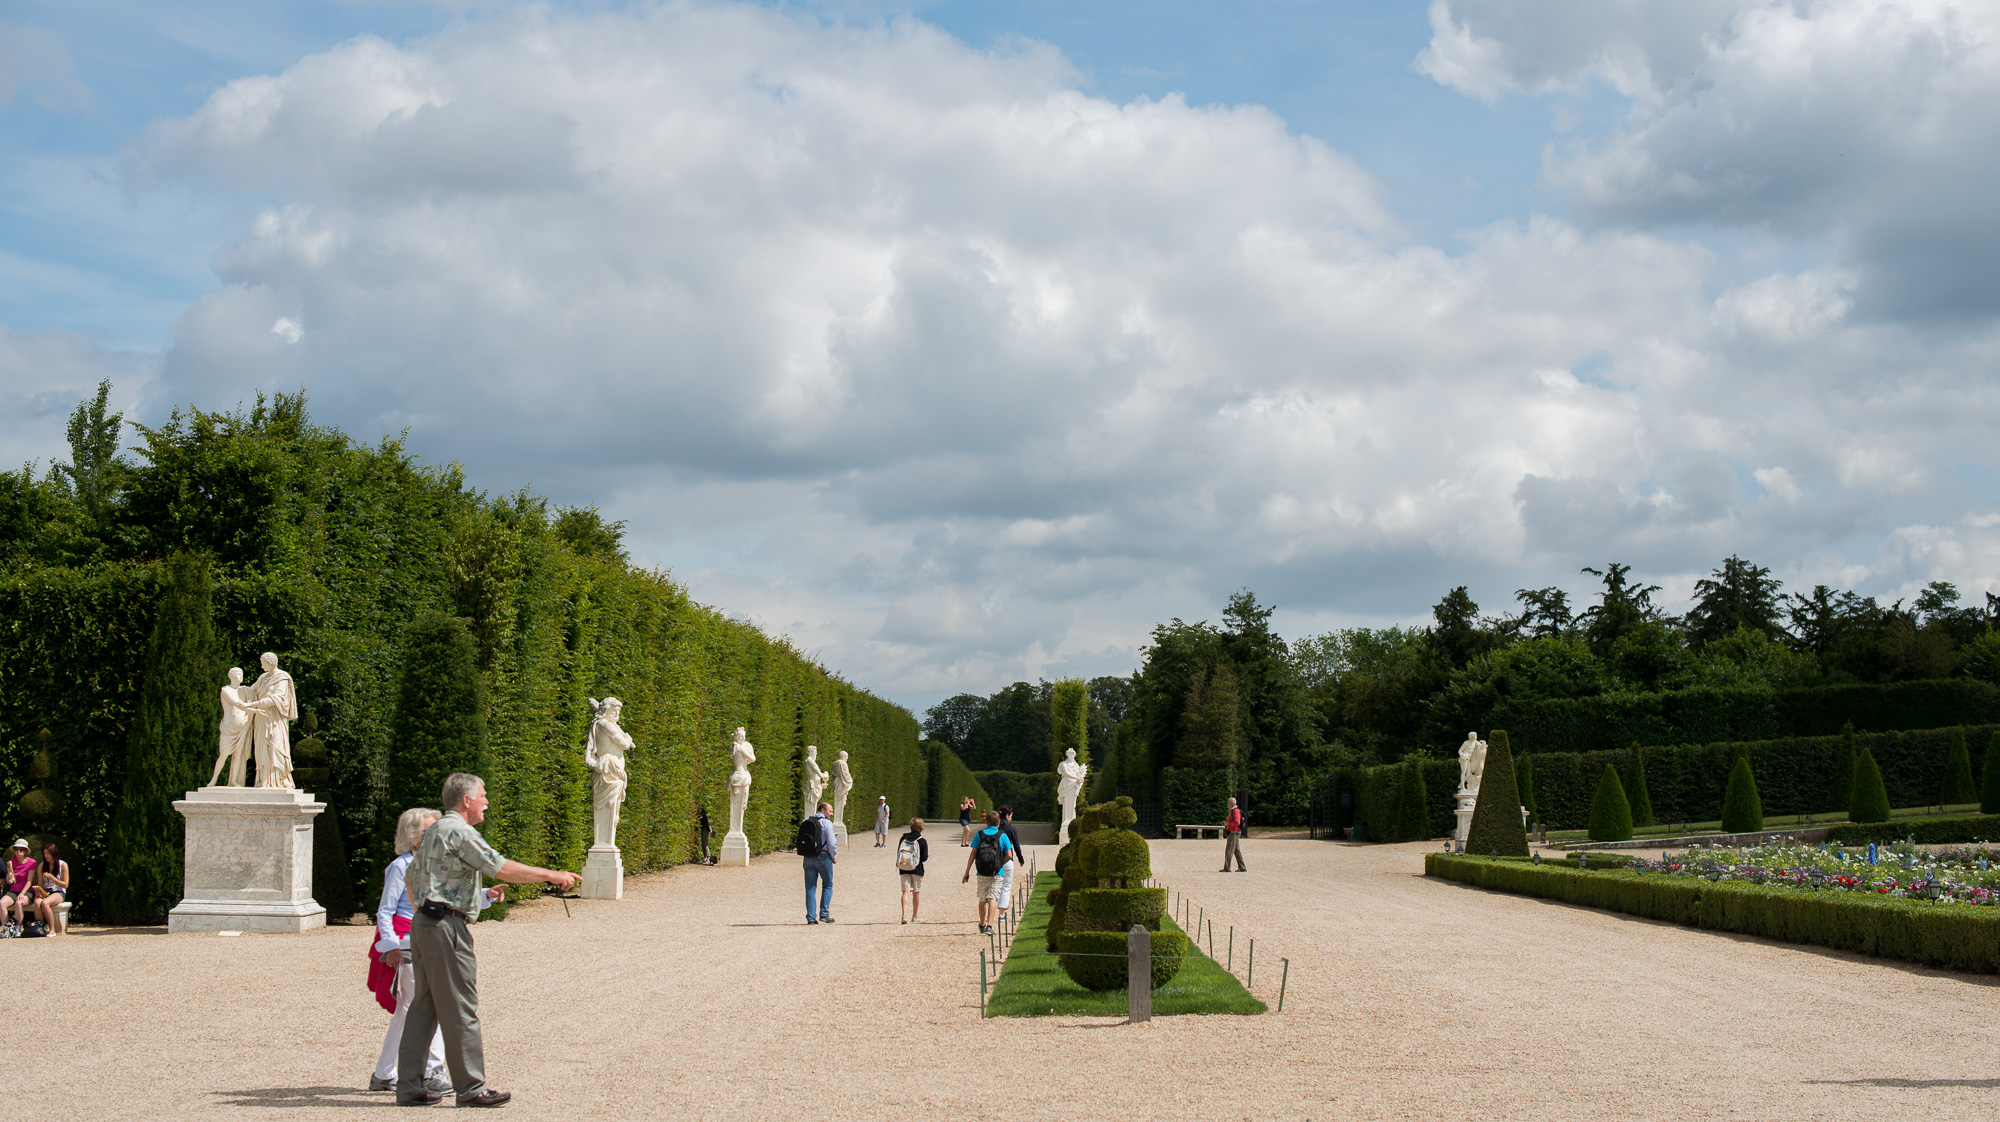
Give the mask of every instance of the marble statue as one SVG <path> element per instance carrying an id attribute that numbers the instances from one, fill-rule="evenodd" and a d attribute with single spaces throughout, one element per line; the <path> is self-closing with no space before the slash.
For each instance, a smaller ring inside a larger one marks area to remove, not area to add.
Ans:
<path id="1" fill-rule="evenodd" d="M 298 718 L 296 689 L 291 675 L 279 668 L 275 653 L 266 652 L 259 657 L 263 671 L 250 688 L 251 699 L 246 706 L 252 713 L 252 738 L 257 768 L 256 787 L 294 789 L 292 761 L 289 739 L 289 722 Z"/>
<path id="2" fill-rule="evenodd" d="M 1476 731 L 1468 733 L 1467 739 L 1459 748 L 1458 753 L 1461 765 L 1461 779 L 1458 790 L 1477 792 L 1482 778 L 1488 743 L 1477 738 Z"/>
<path id="3" fill-rule="evenodd" d="M 808 817 L 816 812 L 818 804 L 822 799 L 829 776 L 819 765 L 816 757 L 817 747 L 808 744 L 801 771 L 804 810 L 801 817 Z"/>
<path id="4" fill-rule="evenodd" d="M 849 752 L 843 750 L 839 752 L 831 773 L 833 794 L 832 801 L 833 806 L 832 819 L 844 828 L 844 811 L 845 803 L 854 784 L 848 765 Z"/>
<path id="5" fill-rule="evenodd" d="M 1065 750 L 1065 759 L 1058 764 L 1056 769 L 1059 780 L 1058 795 L 1060 806 L 1059 823 L 1056 836 L 1059 844 L 1067 840 L 1067 827 L 1076 814 L 1076 806 L 1088 768 L 1076 760 L 1076 753 L 1074 747 Z"/>
<path id="6" fill-rule="evenodd" d="M 584 763 L 593 772 L 592 791 L 594 846 L 615 846 L 620 814 L 628 783 L 625 755 L 634 745 L 632 738 L 617 724 L 623 703 L 613 696 L 600 702 L 590 698 L 594 715 L 586 743 Z"/>
<path id="7" fill-rule="evenodd" d="M 717 863 L 722 866 L 748 866 L 750 862 L 750 847 L 744 831 L 744 820 L 752 783 L 748 766 L 756 760 L 753 747 L 746 737 L 745 728 L 739 727 L 734 730 L 730 749 L 732 768 L 728 781 L 729 803 L 729 828 L 723 839 Z"/>
<path id="8" fill-rule="evenodd" d="M 249 699 L 248 690 L 242 685 L 243 673 L 240 667 L 230 667 L 227 674 L 227 683 L 219 690 L 222 712 L 217 760 L 208 785 L 215 786 L 223 773 L 224 764 L 228 762 L 227 786 L 242 787 L 246 784 L 247 766 L 252 752 L 252 714 L 246 704 Z"/>
<path id="9" fill-rule="evenodd" d="M 743 822 L 752 783 L 748 765 L 756 761 L 753 747 L 746 737 L 746 730 L 739 726 L 734 732 L 730 748 L 732 769 L 728 782 L 730 811 L 728 837 L 744 837 Z"/>

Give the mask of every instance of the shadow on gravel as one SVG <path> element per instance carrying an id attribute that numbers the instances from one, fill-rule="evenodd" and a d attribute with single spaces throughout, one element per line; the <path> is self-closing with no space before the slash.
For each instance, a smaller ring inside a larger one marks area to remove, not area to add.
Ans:
<path id="1" fill-rule="evenodd" d="M 1845 1085 L 1865 1085 L 1878 1087 L 1923 1089 L 1930 1088 L 1968 1088 L 1991 1089 L 2000 1088 L 2000 1079 L 1920 1079 L 1889 1077 L 1879 1077 L 1847 1080 L 1807 1080 L 1802 1082 L 1810 1084 Z"/>
<path id="2" fill-rule="evenodd" d="M 353 1087 L 324 1087 L 273 1088 L 211 1093 L 223 1100 L 224 1105 L 267 1108 L 334 1107 L 352 1107 L 367 1108 L 396 1106 L 394 1094 L 389 1092 L 370 1094 Z"/>

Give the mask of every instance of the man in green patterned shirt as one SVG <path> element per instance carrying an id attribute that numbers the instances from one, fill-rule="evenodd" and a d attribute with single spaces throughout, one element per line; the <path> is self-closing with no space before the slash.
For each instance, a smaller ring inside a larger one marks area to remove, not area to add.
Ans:
<path id="1" fill-rule="evenodd" d="M 468 924 L 479 909 L 483 874 L 510 883 L 546 882 L 566 891 L 579 880 L 576 874 L 527 866 L 503 857 L 473 829 L 483 820 L 488 804 L 483 779 L 466 773 L 452 773 L 443 784 L 441 803 L 446 813 L 424 833 L 406 875 L 406 886 L 416 910 L 409 935 L 415 986 L 403 1033 L 403 1051 L 414 1049 L 415 1059 L 399 1058 L 399 1072 L 417 1072 L 415 1079 L 398 1076 L 397 1101 L 400 1105 L 432 1105 L 443 1097 L 421 1087 L 426 1053 L 434 1030 L 442 1029 L 446 1061 L 458 1106 L 493 1107 L 506 1103 L 512 1095 L 486 1088 L 477 1004 L 476 959 Z"/>

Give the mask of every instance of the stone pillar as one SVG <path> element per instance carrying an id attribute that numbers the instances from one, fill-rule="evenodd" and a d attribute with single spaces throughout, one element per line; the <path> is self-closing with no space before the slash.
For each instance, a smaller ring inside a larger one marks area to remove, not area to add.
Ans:
<path id="1" fill-rule="evenodd" d="M 590 847 L 583 867 L 579 892 L 583 898 L 615 900 L 622 899 L 622 853 L 615 844 Z"/>
<path id="2" fill-rule="evenodd" d="M 325 804 L 294 788 L 204 787 L 171 804 L 185 818 L 184 899 L 168 913 L 170 933 L 233 930 L 258 933 L 295 933 L 326 925 L 326 912 L 312 899 L 313 819 L 325 810 Z"/>
<path id="3" fill-rule="evenodd" d="M 1456 794 L 1458 806 L 1455 812 L 1458 823 L 1454 834 L 1455 852 L 1465 852 L 1465 843 L 1469 834 L 1469 827 L 1476 805 L 1477 791 L 1461 789 Z"/>
<path id="4" fill-rule="evenodd" d="M 848 843 L 848 831 L 843 822 L 835 821 L 834 826 L 835 841 L 837 848 L 844 849 Z"/>
<path id="5" fill-rule="evenodd" d="M 740 831 L 725 834 L 719 853 L 718 864 L 724 866 L 740 866 L 747 867 L 750 863 L 751 850 L 746 835 Z"/>

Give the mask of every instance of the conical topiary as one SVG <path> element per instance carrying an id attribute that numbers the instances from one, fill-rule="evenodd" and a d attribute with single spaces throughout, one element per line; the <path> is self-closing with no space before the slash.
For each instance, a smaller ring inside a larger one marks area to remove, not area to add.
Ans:
<path id="1" fill-rule="evenodd" d="M 1983 780 L 1981 792 L 1981 813 L 1986 814 L 2000 814 L 2000 730 L 1996 730 L 1989 740 L 1983 764 Z"/>
<path id="2" fill-rule="evenodd" d="M 1654 825 L 1655 821 L 1646 779 L 1643 752 L 1636 744 L 1631 753 L 1631 772 L 1624 785 L 1630 806 L 1632 824 L 1636 827 Z"/>
<path id="3" fill-rule="evenodd" d="M 113 813 L 106 848 L 107 864 L 102 896 L 107 917 L 116 923 L 157 924 L 179 900 L 184 887 L 184 821 L 170 804 L 201 784 L 217 742 L 220 723 L 219 686 L 224 680 L 223 653 L 214 628 L 212 575 L 206 558 L 175 554 L 166 563 L 158 614 L 148 647 L 139 703 L 127 742 L 123 794 Z"/>
<path id="4" fill-rule="evenodd" d="M 1763 812 L 1747 752 L 1739 755 L 1729 777 L 1724 796 L 1721 824 L 1722 832 L 1730 834 L 1755 832 L 1763 830 Z"/>
<path id="5" fill-rule="evenodd" d="M 1606 763 L 1591 809 L 1587 834 L 1591 841 L 1624 841 L 1633 838 L 1632 816 L 1622 783 L 1614 766 Z"/>
<path id="6" fill-rule="evenodd" d="M 1870 749 L 1864 744 L 1856 755 L 1848 817 L 1850 821 L 1860 823 L 1888 822 L 1891 817 L 1891 809 L 1882 775 Z"/>
<path id="7" fill-rule="evenodd" d="M 1850 808 L 1856 755 L 1854 726 L 1851 721 L 1844 724 L 1835 758 L 1826 810 L 1836 812 L 1844 812 Z"/>
<path id="8" fill-rule="evenodd" d="M 1524 754 L 1516 762 L 1517 784 L 1521 798 L 1522 806 L 1528 810 L 1530 823 L 1539 820 L 1539 809 L 1535 797 L 1533 775 L 1533 756 Z"/>
<path id="9" fill-rule="evenodd" d="M 1396 841 L 1427 840 L 1430 836 L 1427 792 L 1419 760 L 1412 759 L 1405 762 L 1401 769 L 1397 814 Z"/>
<path id="10" fill-rule="evenodd" d="M 388 850 L 396 817 L 410 807 L 438 807 L 444 778 L 454 772 L 468 772 L 493 781 L 485 718 L 484 684 L 477 666 L 478 650 L 466 621 L 433 610 L 419 613 L 406 630 L 399 691 L 389 728 L 388 785 L 380 816 L 384 822 L 383 849 Z"/>
<path id="11" fill-rule="evenodd" d="M 1952 729 L 1951 733 L 1940 799 L 1941 803 L 1949 805 L 1970 803 L 1979 800 L 1980 794 L 1973 781 L 1971 765 L 1963 726 Z"/>
<path id="12" fill-rule="evenodd" d="M 1493 730 L 1488 737 L 1488 749 L 1477 800 L 1468 831 L 1466 852 L 1478 855 L 1527 856 L 1529 852 L 1526 832 L 1521 813 L 1521 805 L 1507 733 L 1503 730 Z"/>

